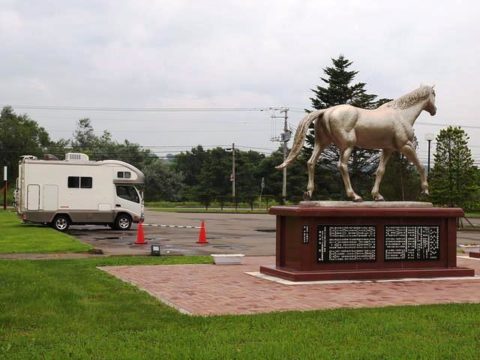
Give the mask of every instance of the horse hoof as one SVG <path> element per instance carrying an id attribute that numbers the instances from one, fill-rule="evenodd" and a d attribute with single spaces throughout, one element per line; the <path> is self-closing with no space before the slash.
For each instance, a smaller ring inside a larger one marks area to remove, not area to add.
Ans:
<path id="1" fill-rule="evenodd" d="M 353 202 L 363 202 L 363 198 L 357 195 L 357 196 L 353 198 Z"/>
<path id="2" fill-rule="evenodd" d="M 378 202 L 385 201 L 383 196 L 382 195 L 378 195 L 374 197 L 374 201 Z"/>
<path id="3" fill-rule="evenodd" d="M 304 192 L 303 196 L 303 200 L 306 201 L 310 201 L 311 199 L 311 194 L 308 192 Z"/>
<path id="4" fill-rule="evenodd" d="M 424 195 L 429 196 L 429 190 L 427 189 L 428 190 L 423 190 L 421 193 Z"/>

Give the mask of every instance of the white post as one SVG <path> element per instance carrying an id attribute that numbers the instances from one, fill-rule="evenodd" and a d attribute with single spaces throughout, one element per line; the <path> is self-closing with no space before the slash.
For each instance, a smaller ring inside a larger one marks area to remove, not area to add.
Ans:
<path id="1" fill-rule="evenodd" d="M 4 202 L 3 207 L 5 211 L 7 207 L 7 173 L 7 166 L 4 166 Z"/>

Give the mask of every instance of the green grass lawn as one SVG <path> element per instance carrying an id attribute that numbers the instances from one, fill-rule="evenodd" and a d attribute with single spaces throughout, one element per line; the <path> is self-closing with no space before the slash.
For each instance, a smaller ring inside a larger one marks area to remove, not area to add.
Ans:
<path id="1" fill-rule="evenodd" d="M 470 218 L 480 218 L 480 212 L 476 211 L 468 211 L 466 212 L 465 213 L 465 217 Z"/>
<path id="2" fill-rule="evenodd" d="M 203 263 L 212 261 L 209 257 L 133 257 L 74 260 L 27 261 L 0 260 L 0 358 L 11 359 L 142 359 L 320 359 L 344 358 L 351 359 L 477 359 L 479 355 L 480 335 L 480 305 L 474 304 L 378 308 L 374 309 L 349 309 L 322 311 L 277 313 L 248 316 L 195 317 L 181 314 L 156 300 L 147 294 L 97 269 L 96 266 L 105 265 L 153 263 L 168 264 L 184 262 Z"/>
<path id="3" fill-rule="evenodd" d="M 80 242 L 67 234 L 61 233 L 49 227 L 40 225 L 24 224 L 20 221 L 14 212 L 6 211 L 0 211 L 0 253 L 37 253 L 60 252 L 83 252 L 89 250 L 91 246 Z"/>

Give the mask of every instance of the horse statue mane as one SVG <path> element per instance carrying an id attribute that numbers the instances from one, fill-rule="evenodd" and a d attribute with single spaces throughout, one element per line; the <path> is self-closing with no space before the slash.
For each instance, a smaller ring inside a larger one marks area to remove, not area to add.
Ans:
<path id="1" fill-rule="evenodd" d="M 407 159 L 415 165 L 420 175 L 422 192 L 428 195 L 428 184 L 425 171 L 417 156 L 413 143 L 414 139 L 413 125 L 417 118 L 423 110 L 429 112 L 433 117 L 436 113 L 434 86 L 420 86 L 419 88 L 408 93 L 373 110 L 359 108 L 349 105 L 339 105 L 324 109 L 314 111 L 305 116 L 298 125 L 291 151 L 285 161 L 275 168 L 282 169 L 288 166 L 301 152 L 306 135 L 311 124 L 314 123 L 315 141 L 313 152 L 307 163 L 308 173 L 308 183 L 304 198 L 310 199 L 314 189 L 314 182 L 315 166 L 323 150 L 331 144 L 335 144 L 340 151 L 339 170 L 342 176 L 347 196 L 354 201 L 362 201 L 361 197 L 353 191 L 348 170 L 348 160 L 355 147 L 370 149 L 383 149 L 376 174 L 374 186 L 371 193 L 374 200 L 379 201 L 385 200 L 379 192 L 380 184 L 388 161 L 393 152 L 398 151 L 405 155 Z"/>
<path id="2" fill-rule="evenodd" d="M 396 109 L 404 109 L 408 108 L 425 99 L 432 93 L 434 87 L 432 86 L 423 85 L 418 88 L 398 98 L 388 102 L 379 107 L 380 108 L 384 107 L 388 107 Z"/>

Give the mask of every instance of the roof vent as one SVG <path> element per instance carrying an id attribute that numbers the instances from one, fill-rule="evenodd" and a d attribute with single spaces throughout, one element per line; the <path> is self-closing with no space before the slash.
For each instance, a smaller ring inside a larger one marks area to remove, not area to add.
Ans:
<path id="1" fill-rule="evenodd" d="M 44 154 L 44 160 L 59 160 L 55 155 L 51 154 Z"/>
<path id="2" fill-rule="evenodd" d="M 89 159 L 88 155 L 81 153 L 67 153 L 65 156 L 65 160 L 68 161 L 89 161 Z"/>

